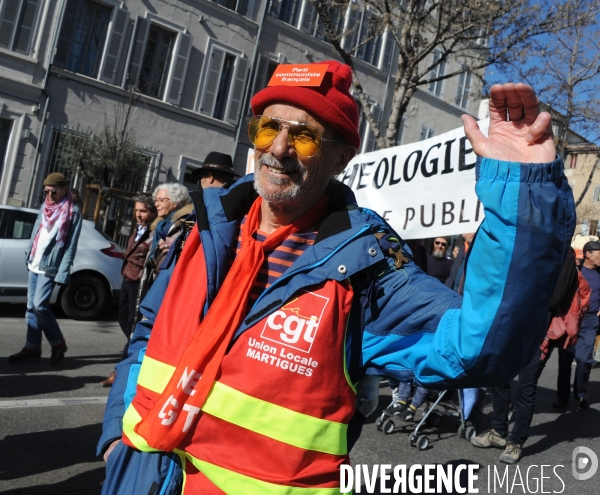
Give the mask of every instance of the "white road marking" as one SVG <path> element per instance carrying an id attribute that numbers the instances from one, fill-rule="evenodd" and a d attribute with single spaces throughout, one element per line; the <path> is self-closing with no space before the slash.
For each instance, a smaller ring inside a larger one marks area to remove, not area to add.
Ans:
<path id="1" fill-rule="evenodd" d="M 80 397 L 76 398 L 41 399 L 26 399 L 7 401 L 0 401 L 0 409 L 15 408 L 38 407 L 68 406 L 77 405 L 102 404 L 106 404 L 107 400 L 107 397 Z"/>

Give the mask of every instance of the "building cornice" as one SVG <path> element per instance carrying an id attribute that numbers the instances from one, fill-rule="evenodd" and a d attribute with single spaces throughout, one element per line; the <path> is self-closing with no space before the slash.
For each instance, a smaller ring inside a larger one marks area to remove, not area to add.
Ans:
<path id="1" fill-rule="evenodd" d="M 25 82 L 21 80 L 17 80 L 0 75 L 0 94 L 5 94 L 12 97 L 19 98 L 38 104 L 42 93 L 42 88 L 33 84 Z"/>

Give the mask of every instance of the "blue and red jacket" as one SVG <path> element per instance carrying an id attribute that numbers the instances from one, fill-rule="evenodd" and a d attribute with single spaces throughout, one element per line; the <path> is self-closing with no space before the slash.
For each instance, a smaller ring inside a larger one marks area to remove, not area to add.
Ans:
<path id="1" fill-rule="evenodd" d="M 339 184 L 330 191 L 329 211 L 321 223 L 315 243 L 258 299 L 237 331 L 232 346 L 236 345 L 240 336 L 258 320 L 276 312 L 299 291 L 325 280 L 358 280 L 368 273 L 369 289 L 354 320 L 359 319 L 360 335 L 355 334 L 346 340 L 347 367 L 357 366 L 363 374 L 381 374 L 403 381 L 414 379 L 426 387 L 439 389 L 492 386 L 510 381 L 529 362 L 546 332 L 548 321 L 548 304 L 574 230 L 575 216 L 572 192 L 564 176 L 561 159 L 545 164 L 523 164 L 484 159 L 477 162 L 477 193 L 485 209 L 485 218 L 472 245 L 466 272 L 463 298 L 420 270 L 410 259 L 410 251 L 382 218 L 372 211 L 357 206 L 351 189 Z M 240 223 L 255 197 L 251 175 L 241 179 L 228 189 L 206 189 L 195 202 L 196 217 L 207 267 L 208 296 L 204 312 L 209 308 L 228 270 L 232 248 L 237 242 Z M 98 449 L 100 454 L 112 440 L 121 438 L 123 415 L 135 391 L 137 375 L 152 328 L 173 268 L 162 272 L 141 305 L 143 320 L 137 325 L 131 341 L 128 359 L 117 366 L 117 379 L 111 390 Z M 182 471 L 173 454 L 140 453 L 121 444 L 109 457 L 104 493 L 147 493 L 154 486 L 158 493 L 177 493 Z"/>

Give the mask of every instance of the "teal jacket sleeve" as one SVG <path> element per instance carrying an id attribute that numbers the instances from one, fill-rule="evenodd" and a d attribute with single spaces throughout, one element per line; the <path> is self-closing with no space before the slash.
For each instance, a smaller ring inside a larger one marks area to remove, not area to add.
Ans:
<path id="1" fill-rule="evenodd" d="M 478 160 L 476 192 L 484 207 L 485 217 L 478 231 L 466 264 L 464 298 L 425 274 L 410 261 L 398 271 L 391 266 L 380 275 L 378 297 L 366 313 L 362 349 L 362 365 L 378 373 L 401 379 L 413 378 L 429 388 L 458 388 L 500 384 L 510 380 L 529 362 L 547 330 L 549 301 L 574 231 L 575 213 L 572 193 L 563 173 L 563 165 L 560 159 L 544 164 L 523 164 L 484 159 Z"/>

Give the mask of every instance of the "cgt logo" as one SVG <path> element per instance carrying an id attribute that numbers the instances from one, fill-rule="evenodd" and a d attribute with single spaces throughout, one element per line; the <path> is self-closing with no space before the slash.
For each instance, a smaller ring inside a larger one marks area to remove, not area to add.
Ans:
<path id="1" fill-rule="evenodd" d="M 594 451 L 586 447 L 581 446 L 574 449 L 572 455 L 572 470 L 574 478 L 579 481 L 584 481 L 591 478 L 598 471 L 598 458 L 594 452 Z"/>
<path id="2" fill-rule="evenodd" d="M 303 294 L 297 297 L 269 316 L 262 331 L 261 337 L 267 340 L 273 341 L 295 349 L 302 352 L 309 353 L 317 333 L 325 309 L 329 301 L 329 298 L 310 292 L 302 291 Z"/>

